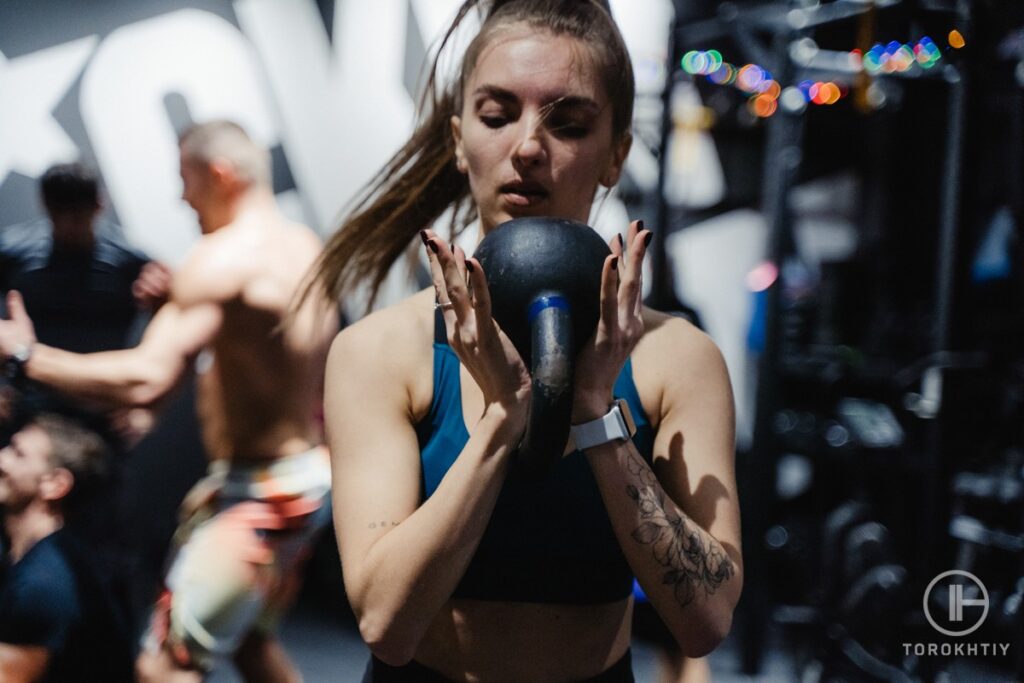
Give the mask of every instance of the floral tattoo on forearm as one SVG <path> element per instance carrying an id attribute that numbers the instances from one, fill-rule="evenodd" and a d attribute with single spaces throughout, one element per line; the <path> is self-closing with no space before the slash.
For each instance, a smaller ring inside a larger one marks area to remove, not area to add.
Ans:
<path id="1" fill-rule="evenodd" d="M 634 454 L 630 454 L 627 464 L 638 485 L 627 484 L 627 494 L 639 508 L 642 522 L 632 533 L 632 538 L 640 544 L 652 546 L 655 559 L 665 568 L 662 578 L 663 584 L 672 586 L 675 597 L 681 606 L 686 607 L 694 601 L 701 588 L 705 596 L 714 594 L 723 583 L 734 575 L 735 569 L 731 559 L 717 542 L 708 542 L 696 524 L 666 508 L 664 492 L 650 468 Z"/>

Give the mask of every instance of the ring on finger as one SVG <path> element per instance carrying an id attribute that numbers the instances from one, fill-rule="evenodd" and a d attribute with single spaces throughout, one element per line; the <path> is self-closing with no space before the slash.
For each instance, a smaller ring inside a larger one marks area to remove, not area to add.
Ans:
<path id="1" fill-rule="evenodd" d="M 441 302 L 439 301 L 434 303 L 434 310 L 446 308 L 454 306 L 454 305 L 451 301 L 447 301 Z"/>

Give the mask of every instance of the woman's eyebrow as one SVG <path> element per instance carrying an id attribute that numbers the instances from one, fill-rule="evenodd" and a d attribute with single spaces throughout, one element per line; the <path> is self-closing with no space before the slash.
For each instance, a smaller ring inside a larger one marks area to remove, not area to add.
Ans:
<path id="1" fill-rule="evenodd" d="M 558 98 L 545 105 L 545 108 L 567 108 L 578 107 L 592 110 L 596 112 L 600 111 L 600 106 L 593 99 L 583 96 L 566 95 Z"/>
<path id="2" fill-rule="evenodd" d="M 544 104 L 543 108 L 548 111 L 557 108 L 564 108 L 577 107 L 594 110 L 596 112 L 601 110 L 597 102 L 588 97 L 579 95 L 561 95 Z M 476 88 L 473 93 L 474 97 L 487 97 L 504 102 L 519 102 L 519 97 L 512 92 L 498 86 L 485 84 Z"/>
<path id="3" fill-rule="evenodd" d="M 484 96 L 501 101 L 514 102 L 519 100 L 512 92 L 494 85 L 482 85 L 475 89 L 473 93 L 474 97 Z"/>

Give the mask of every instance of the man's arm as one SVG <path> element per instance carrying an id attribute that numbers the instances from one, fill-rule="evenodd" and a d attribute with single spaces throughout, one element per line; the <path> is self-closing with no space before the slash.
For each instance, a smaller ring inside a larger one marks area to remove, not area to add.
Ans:
<path id="1" fill-rule="evenodd" d="M 30 683 L 41 680 L 46 671 L 50 654 L 47 648 L 39 646 L 23 646 L 0 643 L 0 683 Z"/>
<path id="2" fill-rule="evenodd" d="M 162 307 L 151 321 L 139 345 L 131 349 L 89 354 L 77 354 L 41 344 L 34 344 L 31 356 L 24 368 L 26 377 L 76 399 L 96 402 L 111 407 L 148 407 L 165 397 L 177 384 L 196 355 L 213 339 L 220 327 L 222 316 L 221 306 L 213 303 L 195 304 L 185 307 L 172 301 Z"/>
<path id="3" fill-rule="evenodd" d="M 44 385 L 77 400 L 95 402 L 104 407 L 148 407 L 159 401 L 173 389 L 200 350 L 213 340 L 220 329 L 223 315 L 222 303 L 235 294 L 239 286 L 237 277 L 215 260 L 217 253 L 199 249 L 175 279 L 170 301 L 161 307 L 148 326 L 139 345 L 131 349 L 90 354 L 76 354 L 37 343 L 32 323 L 17 292 L 8 293 L 9 320 L 0 320 L 0 353 L 5 361 L 21 350 L 31 348 L 31 353 L 22 370 L 26 378 Z"/>

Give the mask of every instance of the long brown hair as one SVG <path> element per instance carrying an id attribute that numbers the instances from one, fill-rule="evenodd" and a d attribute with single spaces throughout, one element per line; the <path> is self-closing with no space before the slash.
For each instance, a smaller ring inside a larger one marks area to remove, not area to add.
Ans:
<path id="1" fill-rule="evenodd" d="M 359 282 L 369 281 L 369 310 L 389 269 L 421 229 L 428 227 L 451 207 L 451 228 L 453 238 L 476 218 L 476 209 L 471 200 L 467 177 L 457 169 L 450 119 L 461 110 L 462 91 L 480 55 L 495 34 L 511 26 L 525 24 L 535 29 L 572 37 L 589 45 L 613 110 L 613 134 L 618 140 L 630 130 L 635 89 L 632 65 L 621 34 L 610 15 L 607 1 L 593 0 L 465 0 L 443 38 L 432 63 L 420 105 L 420 119 L 410 139 L 369 182 L 327 244 L 313 270 L 306 294 L 315 288 L 335 301 Z M 476 7 L 486 14 L 480 30 L 468 47 L 462 61 L 459 78 L 446 87 L 438 89 L 438 61 L 443 50 L 468 13 Z"/>

